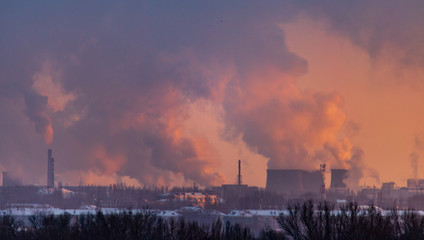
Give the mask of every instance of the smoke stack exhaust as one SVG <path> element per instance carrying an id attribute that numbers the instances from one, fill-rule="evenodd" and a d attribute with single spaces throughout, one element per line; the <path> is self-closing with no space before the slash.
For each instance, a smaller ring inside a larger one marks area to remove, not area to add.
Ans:
<path id="1" fill-rule="evenodd" d="M 50 149 L 48 149 L 48 153 L 47 172 L 47 188 L 54 188 L 54 158 L 52 156 L 52 150 Z"/>

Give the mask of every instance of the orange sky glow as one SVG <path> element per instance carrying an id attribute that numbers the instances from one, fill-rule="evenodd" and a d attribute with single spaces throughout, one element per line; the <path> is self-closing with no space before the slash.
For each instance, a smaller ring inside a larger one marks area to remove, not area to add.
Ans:
<path id="1" fill-rule="evenodd" d="M 322 3 L 282 1 L 268 4 L 248 1 L 241 3 L 168 3 L 116 3 L 107 1 L 101 8 L 95 3 L 59 3 L 46 6 L 33 4 L 0 3 L 0 80 L 0 112 L 7 113 L 0 115 L 0 170 L 10 172 L 25 183 L 45 185 L 46 150 L 51 147 L 56 160 L 56 180 L 69 184 L 110 184 L 122 182 L 137 186 L 165 185 L 176 186 L 198 184 L 205 186 L 236 182 L 237 160 L 241 159 L 243 183 L 265 187 L 267 169 L 295 169 L 318 170 L 321 163 L 327 163 L 327 185 L 331 168 L 346 168 L 352 171 L 348 181 L 353 189 L 363 186 L 379 186 L 384 182 L 394 181 L 397 186 L 405 186 L 408 178 L 424 178 L 424 32 L 422 27 L 424 3 L 412 0 L 402 5 L 395 0 L 383 4 L 376 1 L 341 2 L 331 1 Z M 82 8 L 81 12 L 70 11 L 75 7 Z"/>

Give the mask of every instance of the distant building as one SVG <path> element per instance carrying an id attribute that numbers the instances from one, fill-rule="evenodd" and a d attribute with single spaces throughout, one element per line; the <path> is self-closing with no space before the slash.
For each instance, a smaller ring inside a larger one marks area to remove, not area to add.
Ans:
<path id="1" fill-rule="evenodd" d="M 219 197 L 213 194 L 206 194 L 198 192 L 180 192 L 182 193 L 178 193 L 174 194 L 174 198 L 175 200 L 184 201 L 190 202 L 193 206 L 204 207 L 206 203 L 207 204 L 217 204 L 219 201 Z"/>
<path id="2" fill-rule="evenodd" d="M 418 193 L 423 193 L 424 191 L 424 179 L 407 179 L 407 187 L 409 192 Z"/>
<path id="3" fill-rule="evenodd" d="M 226 200 L 231 199 L 244 197 L 253 193 L 256 191 L 258 191 L 258 187 L 250 186 L 243 184 L 223 184 L 221 188 L 221 196 Z"/>
<path id="4" fill-rule="evenodd" d="M 268 169 L 267 172 L 266 191 L 273 192 L 279 194 L 295 195 L 299 195 L 309 193 L 320 194 L 322 178 L 320 171 L 314 171 L 310 172 L 302 170 L 296 169 Z"/>
<path id="5" fill-rule="evenodd" d="M 381 192 L 383 195 L 390 196 L 392 195 L 394 191 L 394 187 L 395 183 L 393 182 L 385 182 L 382 184 L 381 191 Z"/>
<path id="6" fill-rule="evenodd" d="M 7 171 L 3 171 L 2 174 L 2 186 L 20 186 L 21 184 L 21 182 L 17 179 L 11 177 Z"/>
<path id="7" fill-rule="evenodd" d="M 378 195 L 378 204 L 380 207 L 387 208 L 391 208 L 395 207 L 404 208 L 412 207 L 413 208 L 418 207 L 422 208 L 422 203 L 415 203 L 413 199 L 411 202 L 411 197 L 415 195 L 414 193 L 408 192 L 408 189 L 404 187 L 400 188 L 396 187 L 394 182 L 383 182 L 381 188 L 380 192 Z"/>
<path id="8" fill-rule="evenodd" d="M 234 201 L 237 199 L 245 197 L 249 195 L 251 195 L 258 191 L 258 187 L 253 186 L 249 186 L 246 184 L 242 184 L 241 165 L 241 160 L 238 160 L 238 168 L 237 183 L 235 184 L 223 184 L 223 185 L 219 187 L 220 186 L 211 187 L 212 192 L 213 192 L 224 199 L 226 201 Z"/>

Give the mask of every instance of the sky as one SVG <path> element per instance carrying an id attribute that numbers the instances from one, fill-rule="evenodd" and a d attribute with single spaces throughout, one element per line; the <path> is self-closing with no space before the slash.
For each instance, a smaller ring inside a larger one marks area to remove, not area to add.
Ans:
<path id="1" fill-rule="evenodd" d="M 349 187 L 380 186 L 382 182 L 395 181 L 397 186 L 405 186 L 407 178 L 424 178 L 424 27 L 424 3 L 420 1 L 306 1 L 215 1 L 211 2 L 169 1 L 136 3 L 107 1 L 37 2 L 1 1 L 0 10 L 0 170 L 6 171 L 26 184 L 46 185 L 47 149 L 52 148 L 55 159 L 55 180 L 68 184 L 88 184 L 105 185 L 122 182 L 137 186 L 178 186 L 196 183 L 205 186 L 236 182 L 237 162 L 241 158 L 243 183 L 265 187 L 267 169 L 293 169 L 318 170 L 321 163 L 327 164 L 328 182 L 331 167 L 350 169 Z"/>

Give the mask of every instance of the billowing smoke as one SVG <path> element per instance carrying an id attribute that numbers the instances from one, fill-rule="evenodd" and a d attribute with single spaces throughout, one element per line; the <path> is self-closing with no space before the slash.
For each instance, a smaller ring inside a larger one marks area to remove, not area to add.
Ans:
<path id="1" fill-rule="evenodd" d="M 421 133 L 418 134 L 417 133 L 414 139 L 414 149 L 410 154 L 409 156 L 411 168 L 413 173 L 413 177 L 414 179 L 418 179 L 419 176 L 418 175 L 419 161 L 420 155 L 424 150 L 424 135 Z"/>
<path id="2" fill-rule="evenodd" d="M 100 3 L 75 1 L 67 3 L 1 3 L 0 12 L 0 111 L 9 113 L 0 116 L 0 120 L 9 123 L 0 125 L 2 131 L 0 149 L 0 161 L 5 165 L 18 164 L 35 166 L 30 174 L 44 176 L 45 149 L 35 132 L 42 135 L 46 143 L 51 143 L 56 154 L 58 175 L 66 182 L 107 183 L 122 180 L 140 184 L 172 184 L 195 181 L 203 185 L 224 183 L 224 176 L 217 170 L 222 160 L 206 135 L 187 134 L 183 123 L 190 118 L 189 105 L 203 101 L 223 108 L 223 114 L 217 117 L 226 123 L 225 139 L 231 141 L 240 137 L 253 150 L 268 158 L 269 168 L 297 168 L 316 169 L 322 161 L 336 167 L 352 168 L 355 181 L 360 178 L 364 153 L 340 132 L 348 119 L 343 111 L 344 99 L 336 92 L 323 92 L 299 89 L 296 83 L 297 78 L 307 71 L 307 61 L 288 50 L 280 23 L 291 21 L 301 12 L 316 17 L 327 19 L 334 30 L 347 36 L 373 54 L 386 46 L 377 44 L 378 40 L 399 29 L 395 26 L 390 32 L 385 28 L 378 32 L 367 33 L 369 28 L 364 22 L 376 19 L 350 18 L 340 22 L 334 14 L 340 11 L 344 17 L 356 13 L 360 7 L 350 8 L 340 2 L 333 2 L 329 11 L 313 2 L 275 2 L 266 4 L 254 1 L 205 3 L 201 2 L 136 3 L 104 1 Z M 410 48 L 403 49 L 410 61 L 419 62 Z M 404 40 L 393 38 L 389 43 L 398 46 Z M 364 35 L 355 28 L 366 29 Z M 391 11 L 383 11 L 390 18 Z"/>
<path id="3" fill-rule="evenodd" d="M 262 60 L 258 53 L 251 63 L 245 62 L 245 72 L 239 74 L 234 82 L 228 87 L 224 104 L 228 130 L 235 135 L 241 134 L 243 139 L 251 148 L 269 159 L 268 168 L 299 168 L 314 169 L 322 162 L 326 162 L 332 159 L 333 165 L 344 165 L 346 159 L 350 159 L 351 142 L 347 139 L 340 139 L 336 136 L 345 121 L 346 117 L 342 110 L 343 100 L 338 93 L 326 93 L 303 91 L 296 86 L 295 77 L 306 71 L 306 62 L 281 47 L 285 40 L 281 37 L 280 41 L 276 41 L 282 50 L 272 52 L 272 49 L 278 49 L 278 46 L 268 43 L 264 45 L 256 45 L 256 51 L 273 53 Z M 269 59 L 283 59 L 287 62 L 267 61 Z M 265 64 L 261 67 L 257 66 L 256 60 Z M 278 39 L 277 36 L 267 36 L 267 38 Z M 246 58 L 253 59 L 253 55 Z"/>
<path id="4" fill-rule="evenodd" d="M 419 0 L 404 1 L 402 2 L 394 0 L 385 1 L 383 5 L 378 1 L 359 0 L 347 2 L 339 1 L 328 1 L 324 2 L 310 1 L 303 1 L 299 2 L 298 7 L 309 16 L 315 19 L 323 20 L 327 22 L 329 31 L 339 35 L 346 36 L 354 43 L 367 51 L 374 60 L 389 56 L 394 57 L 397 62 L 402 65 L 420 67 L 424 67 L 424 48 L 422 44 L 424 37 L 424 31 L 422 31 L 422 24 L 424 21 L 424 3 Z"/>
<path id="5" fill-rule="evenodd" d="M 352 154 L 350 158 L 346 161 L 349 165 L 348 178 L 347 176 L 346 182 L 347 186 L 351 189 L 356 190 L 358 190 L 360 186 L 360 181 L 364 176 L 368 177 L 372 179 L 378 184 L 380 184 L 380 179 L 378 173 L 375 169 L 367 167 L 364 161 L 364 153 L 362 149 L 358 147 L 354 147 L 352 150 Z"/>
<path id="6" fill-rule="evenodd" d="M 44 139 L 47 144 L 51 144 L 53 137 L 53 132 L 52 121 L 48 113 L 47 104 L 47 97 L 39 95 L 31 91 L 25 94 L 24 96 L 26 108 L 25 112 L 29 119 L 34 123 L 36 132 L 42 135 Z"/>
<path id="7" fill-rule="evenodd" d="M 414 141 L 414 144 L 415 150 L 420 151 L 424 151 L 424 133 L 420 132 L 421 133 L 416 134 Z"/>

